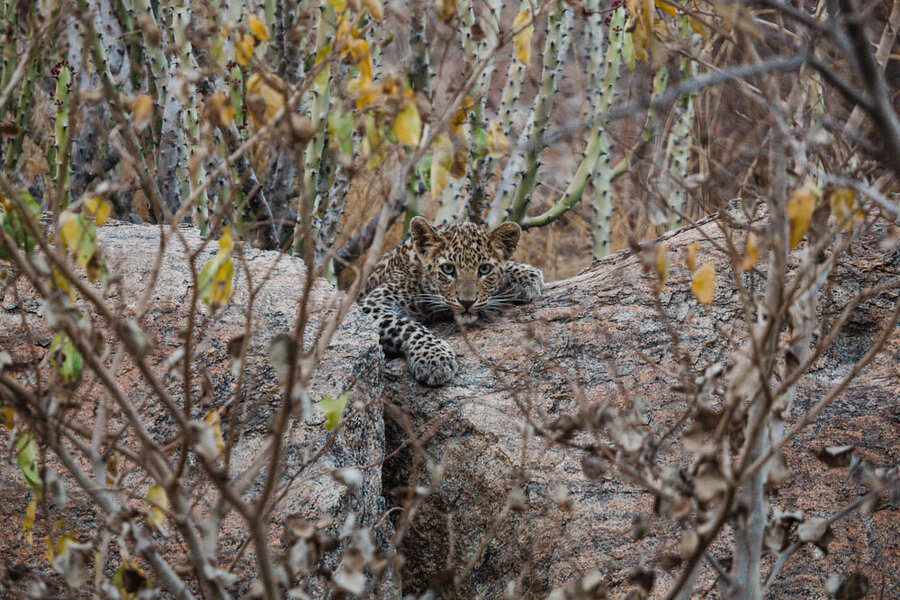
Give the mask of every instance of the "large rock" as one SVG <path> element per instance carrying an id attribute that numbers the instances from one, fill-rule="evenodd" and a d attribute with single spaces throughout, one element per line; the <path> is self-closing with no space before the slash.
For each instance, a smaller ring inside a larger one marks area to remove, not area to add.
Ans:
<path id="1" fill-rule="evenodd" d="M 313 523 L 331 521 L 324 531 L 338 538 L 348 518 L 372 530 L 378 546 L 385 550 L 392 532 L 389 519 L 382 519 L 386 506 L 381 491 L 384 433 L 381 407 L 383 356 L 370 320 L 354 307 L 335 335 L 321 365 L 312 378 L 309 391 L 314 410 L 309 418 L 292 420 L 284 462 L 287 466 L 282 483 L 292 482 L 268 522 L 274 555 L 283 550 L 283 520 L 294 513 Z M 232 477 L 252 463 L 263 449 L 282 396 L 268 355 L 271 338 L 293 329 L 305 278 L 304 266 L 299 259 L 245 247 L 235 255 L 234 294 L 225 311 L 211 318 L 201 303 L 194 337 L 197 347 L 193 370 L 194 418 L 201 418 L 210 408 L 226 407 L 223 424 L 236 409 L 246 424 L 234 448 L 231 466 Z M 182 344 L 192 285 L 183 243 L 174 235 L 169 240 L 157 282 L 149 296 L 149 310 L 140 323 L 154 344 L 150 362 L 179 404 L 183 396 L 179 368 L 168 370 L 163 365 Z M 158 250 L 159 228 L 123 225 L 102 227 L 98 236 L 112 274 L 123 278 L 111 303 L 127 315 L 133 315 L 147 291 Z M 18 285 L 19 299 L 8 289 L 0 313 L 0 347 L 14 355 L 13 375 L 28 383 L 33 372 L 25 366 L 32 352 L 44 356 L 52 336 L 39 312 L 39 305 L 24 282 Z M 3 470 L 0 485 L 0 554 L 3 564 L 48 571 L 42 544 L 25 545 L 20 529 L 29 491 L 15 467 Z M 157 442 L 169 439 L 177 430 L 171 416 L 153 396 L 134 364 L 126 358 L 117 374 L 130 399 L 141 408 L 144 424 Z M 82 537 L 103 525 L 104 515 L 67 479 L 70 498 L 66 506 L 49 505 L 36 524 L 36 539 L 40 540 L 55 519 L 62 518 Z M 240 398 L 232 404 L 236 384 L 227 350 L 228 342 L 244 332 L 249 297 L 246 270 L 254 286 L 269 278 L 254 300 L 247 362 Z M 307 340 L 309 344 L 322 323 L 333 314 L 342 296 L 322 280 L 313 283 Z M 243 521 L 233 511 L 223 522 L 218 553 L 222 565 L 228 565 L 248 533 Z M 351 395 L 347 421 L 332 441 L 317 401 L 324 396 L 337 397 L 346 392 Z M 189 458 L 189 478 L 194 487 L 188 492 L 198 517 L 207 514 L 213 494 L 211 484 L 191 470 L 195 459 Z M 238 563 L 241 580 L 232 587 L 238 597 L 244 597 L 251 581 L 258 576 L 251 546 Z M 349 489 L 332 478 L 334 469 L 361 466 L 362 482 L 357 490 Z M 89 380 L 78 387 L 74 396 L 81 406 L 91 406 L 101 390 Z M 321 566 L 334 570 L 348 541 L 323 556 Z M 196 229 L 180 228 L 179 235 L 192 250 L 202 243 Z M 123 484 L 140 496 L 150 482 L 132 475 Z M 213 241 L 195 259 L 198 270 L 219 249 Z M 377 594 L 379 598 L 399 597 L 390 577 Z M 262 486 L 262 476 L 250 482 L 244 497 L 253 499 Z M 90 424 L 92 418 L 89 411 L 73 409 L 71 418 Z M 158 540 L 171 558 L 180 555 L 176 544 Z M 322 597 L 322 578 L 310 580 L 315 597 Z M 212 392 L 204 398 L 201 381 L 208 376 Z M 174 465 L 177 444 L 171 445 Z M 321 450 L 321 456 L 305 464 Z M 43 362 L 44 377 L 49 367 Z"/>
<path id="2" fill-rule="evenodd" d="M 459 374 L 450 385 L 432 391 L 410 379 L 402 359 L 388 362 L 385 401 L 394 405 L 387 422 L 388 448 L 399 452 L 385 464 L 385 488 L 397 505 L 409 501 L 410 480 L 432 488 L 419 506 L 401 548 L 407 560 L 402 583 L 405 592 L 448 589 L 454 575 L 467 574 L 460 598 L 546 598 L 553 590 L 595 569 L 608 578 L 611 591 L 623 591 L 629 572 L 641 565 L 656 572 L 656 594 L 672 585 L 673 576 L 653 562 L 658 551 L 677 552 L 677 530 L 667 521 L 650 516 L 646 538 L 635 542 L 632 519 L 652 513 L 653 497 L 609 474 L 594 482 L 582 472 L 580 452 L 529 434 L 528 422 L 546 428 L 577 416 L 582 405 L 597 403 L 625 409 L 627 396 L 639 399 L 640 416 L 657 436 L 674 425 L 688 404 L 678 391 L 672 345 L 649 293 L 656 280 L 634 252 L 624 251 L 599 262 L 577 276 L 548 286 L 543 297 L 532 305 L 513 309 L 493 324 L 468 331 L 467 338 L 444 329 L 460 358 Z M 826 515 L 852 501 L 862 488 L 850 482 L 844 469 L 827 470 L 810 452 L 825 445 L 853 444 L 861 455 L 877 465 L 896 465 L 900 459 L 897 354 L 900 348 L 899 328 L 881 354 L 820 418 L 788 447 L 786 458 L 791 473 L 773 504 L 784 509 L 803 509 L 807 515 Z M 673 255 L 672 274 L 660 298 L 661 306 L 679 332 L 681 349 L 687 352 L 694 374 L 718 361 L 731 362 L 742 326 L 737 294 L 722 255 L 712 249 L 724 237 L 716 224 L 707 220 L 701 230 L 689 229 L 665 236 Z M 873 584 L 897 590 L 900 543 L 897 536 L 898 510 L 885 507 L 866 520 L 854 515 L 836 525 L 829 556 L 813 559 L 810 548 L 797 552 L 769 593 L 770 597 L 823 598 L 827 575 L 862 567 Z M 897 296 L 881 295 L 862 305 L 833 347 L 800 381 L 794 414 L 804 411 L 840 380 L 873 342 Z M 854 292 L 900 273 L 900 253 L 879 251 L 878 236 L 868 232 L 853 248 L 852 258 L 838 264 L 835 281 L 823 303 L 823 316 L 831 318 Z M 713 305 L 701 306 L 693 296 L 681 251 L 695 241 L 700 243 L 699 262 L 716 261 L 717 291 Z M 661 447 L 660 463 L 679 461 L 680 447 Z M 714 586 L 712 569 L 704 563 L 697 590 Z M 556 494 L 567 489 L 572 512 L 559 508 Z M 518 506 L 506 516 L 503 509 L 511 497 Z M 727 551 L 720 544 L 711 550 L 721 556 Z M 575 441 L 590 442 L 583 433 Z"/>

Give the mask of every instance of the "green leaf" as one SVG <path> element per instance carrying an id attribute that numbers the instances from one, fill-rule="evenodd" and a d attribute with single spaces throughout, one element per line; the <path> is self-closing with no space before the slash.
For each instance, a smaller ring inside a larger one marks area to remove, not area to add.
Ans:
<path id="1" fill-rule="evenodd" d="M 419 179 L 424 183 L 426 190 L 430 191 L 430 174 L 432 162 L 432 154 L 428 153 L 421 159 L 416 168 Z"/>
<path id="2" fill-rule="evenodd" d="M 26 219 L 8 199 L 0 194 L 0 226 L 15 243 L 17 247 L 27 252 L 31 252 L 36 244 L 36 240 L 29 234 L 25 224 Z M 28 191 L 20 191 L 20 197 L 26 208 L 27 216 L 34 220 L 39 220 L 40 206 Z M 8 261 L 12 257 L 0 246 L 0 260 Z"/>
<path id="3" fill-rule="evenodd" d="M 342 112 L 339 108 L 328 115 L 328 132 L 331 137 L 337 144 L 341 150 L 346 155 L 353 155 L 353 143 L 352 136 L 354 128 L 354 117 L 352 112 Z"/>
<path id="4" fill-rule="evenodd" d="M 65 333 L 60 332 L 54 338 L 50 347 L 51 359 L 51 363 L 59 369 L 60 374 L 64 377 L 67 382 L 73 382 L 78 381 L 82 378 L 83 362 L 83 358 L 72 341 L 68 337 Z"/>
<path id="5" fill-rule="evenodd" d="M 483 128 L 474 128 L 472 140 L 472 151 L 475 157 L 482 158 L 487 155 L 488 151 L 487 138 L 487 131 Z"/>
<path id="6" fill-rule="evenodd" d="M 26 482 L 34 491 L 37 497 L 42 497 L 43 491 L 43 482 L 39 474 L 36 457 L 35 446 L 31 434 L 26 433 L 19 437 L 16 443 L 17 463 L 22 474 Z"/>
<path id="7" fill-rule="evenodd" d="M 339 397 L 334 399 L 329 396 L 323 397 L 320 403 L 326 418 L 326 422 L 324 426 L 327 431 L 334 431 L 340 422 L 345 410 L 349 397 L 349 393 L 344 393 Z"/>

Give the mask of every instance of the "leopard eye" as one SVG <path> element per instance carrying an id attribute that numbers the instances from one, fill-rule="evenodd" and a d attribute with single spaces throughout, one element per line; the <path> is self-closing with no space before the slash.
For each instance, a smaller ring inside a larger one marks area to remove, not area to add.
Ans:
<path id="1" fill-rule="evenodd" d="M 445 274 L 451 277 L 455 275 L 456 271 L 455 266 L 450 263 L 444 263 L 440 265 L 440 270 Z"/>
<path id="2" fill-rule="evenodd" d="M 490 273 L 493 269 L 493 265 L 488 263 L 484 263 L 479 266 L 478 271 L 478 276 L 485 276 Z"/>

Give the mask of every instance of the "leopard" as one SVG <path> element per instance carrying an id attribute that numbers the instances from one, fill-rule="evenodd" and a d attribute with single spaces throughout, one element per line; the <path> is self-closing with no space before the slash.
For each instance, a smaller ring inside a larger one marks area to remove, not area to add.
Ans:
<path id="1" fill-rule="evenodd" d="M 539 268 L 511 260 L 522 234 L 522 228 L 515 222 L 506 221 L 492 228 L 467 221 L 434 226 L 423 217 L 415 216 L 409 223 L 409 237 L 381 257 L 367 280 L 358 302 L 363 312 L 373 318 L 377 326 L 381 345 L 386 356 L 405 356 L 410 371 L 416 381 L 428 387 L 439 387 L 448 383 L 457 373 L 459 365 L 454 349 L 425 325 L 452 319 L 461 329 L 479 322 L 490 322 L 504 309 L 512 305 L 530 303 L 541 295 L 544 287 L 543 273 Z"/>

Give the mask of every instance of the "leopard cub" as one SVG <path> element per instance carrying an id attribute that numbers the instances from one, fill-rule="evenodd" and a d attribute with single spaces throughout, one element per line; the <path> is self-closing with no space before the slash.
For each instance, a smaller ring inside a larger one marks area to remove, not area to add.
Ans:
<path id="1" fill-rule="evenodd" d="M 544 285 L 542 272 L 537 268 L 510 260 L 521 235 L 519 224 L 505 222 L 490 230 L 469 222 L 434 228 L 423 217 L 415 217 L 410 223 L 410 237 L 382 257 L 367 282 L 360 304 L 364 312 L 374 318 L 379 328 L 381 343 L 386 353 L 405 355 L 415 380 L 429 386 L 442 386 L 453 377 L 458 367 L 456 356 L 449 343 L 436 337 L 422 322 L 453 319 L 464 326 L 497 313 L 506 306 L 530 302 L 541 294 Z"/>

